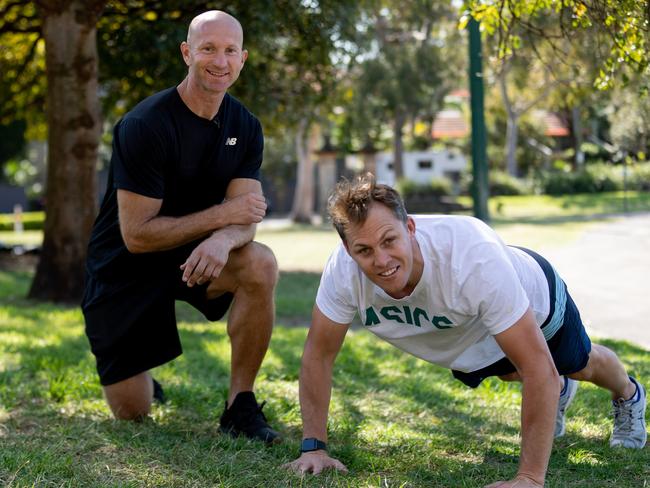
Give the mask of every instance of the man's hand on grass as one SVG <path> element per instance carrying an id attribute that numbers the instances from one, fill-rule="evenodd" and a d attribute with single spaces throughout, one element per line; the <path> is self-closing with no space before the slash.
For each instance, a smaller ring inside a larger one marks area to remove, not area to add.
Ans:
<path id="1" fill-rule="evenodd" d="M 312 473 L 316 475 L 327 469 L 335 469 L 342 472 L 347 473 L 347 469 L 345 465 L 336 459 L 330 457 L 326 451 L 321 450 L 304 453 L 297 459 L 292 462 L 284 464 L 282 467 L 290 470 L 298 474 Z"/>

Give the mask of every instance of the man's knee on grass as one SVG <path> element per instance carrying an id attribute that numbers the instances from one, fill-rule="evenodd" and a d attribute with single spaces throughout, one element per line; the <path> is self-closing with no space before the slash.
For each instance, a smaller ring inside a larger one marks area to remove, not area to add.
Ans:
<path id="1" fill-rule="evenodd" d="M 115 418 L 119 420 L 125 420 L 140 421 L 149 415 L 153 398 L 153 385 L 152 380 L 149 374 L 146 372 L 111 385 L 104 386 L 104 394 L 108 404 Z"/>

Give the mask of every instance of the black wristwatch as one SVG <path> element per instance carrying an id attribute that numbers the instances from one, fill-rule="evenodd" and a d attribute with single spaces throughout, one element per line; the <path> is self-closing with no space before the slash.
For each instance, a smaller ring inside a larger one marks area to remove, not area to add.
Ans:
<path id="1" fill-rule="evenodd" d="M 316 438 L 307 438 L 302 440 L 301 447 L 301 453 L 310 452 L 318 450 L 326 450 L 327 446 L 326 443 Z"/>

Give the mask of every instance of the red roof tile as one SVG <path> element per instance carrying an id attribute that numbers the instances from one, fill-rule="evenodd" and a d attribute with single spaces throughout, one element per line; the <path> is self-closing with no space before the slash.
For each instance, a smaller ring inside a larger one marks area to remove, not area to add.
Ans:
<path id="1" fill-rule="evenodd" d="M 469 134 L 469 130 L 461 111 L 457 110 L 444 110 L 437 113 L 432 128 L 432 136 L 434 139 L 445 138 L 456 138 L 463 137 Z"/>

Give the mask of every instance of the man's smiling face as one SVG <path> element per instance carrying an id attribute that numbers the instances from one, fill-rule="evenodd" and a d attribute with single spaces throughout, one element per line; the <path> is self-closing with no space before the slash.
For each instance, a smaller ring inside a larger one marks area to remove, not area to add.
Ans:
<path id="1" fill-rule="evenodd" d="M 242 48 L 243 36 L 240 24 L 232 18 L 221 16 L 201 21 L 192 27 L 187 41 L 181 45 L 183 57 L 189 69 L 189 81 L 205 92 L 215 94 L 224 92 L 237 80 L 249 53 Z"/>
<path id="2" fill-rule="evenodd" d="M 372 203 L 369 209 L 366 220 L 362 223 L 350 226 L 345 232 L 346 239 L 344 243 L 349 254 L 369 279 L 391 296 L 395 298 L 402 298 L 411 294 L 422 274 L 423 266 L 422 256 L 415 235 L 415 222 L 409 217 L 406 223 L 400 221 L 389 208 L 380 203 Z"/>

